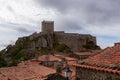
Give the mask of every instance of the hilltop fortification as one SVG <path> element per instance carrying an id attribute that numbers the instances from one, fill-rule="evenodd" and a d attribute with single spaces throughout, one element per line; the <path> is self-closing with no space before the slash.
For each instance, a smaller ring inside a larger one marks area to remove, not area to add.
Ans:
<path id="1" fill-rule="evenodd" d="M 44 48 L 52 50 L 52 49 L 57 48 L 68 47 L 71 51 L 75 52 L 89 50 L 93 49 L 97 49 L 98 47 L 96 43 L 96 37 L 89 34 L 85 34 L 71 33 L 66 33 L 63 31 L 54 31 L 54 21 L 43 21 L 42 24 L 41 30 L 43 30 L 39 33 L 33 33 L 33 34 L 29 36 L 30 42 L 28 48 L 31 50 L 42 50 L 40 49 Z M 23 38 L 19 38 L 17 42 L 15 43 L 19 43 L 23 41 L 24 41 L 24 36 Z M 58 45 L 59 43 L 59 47 Z"/>

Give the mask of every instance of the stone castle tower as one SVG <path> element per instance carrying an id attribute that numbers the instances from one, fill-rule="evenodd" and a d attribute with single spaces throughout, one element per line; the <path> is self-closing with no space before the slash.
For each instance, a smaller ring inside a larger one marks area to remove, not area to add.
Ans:
<path id="1" fill-rule="evenodd" d="M 47 33 L 53 33 L 54 31 L 54 21 L 42 21 L 42 32 Z"/>

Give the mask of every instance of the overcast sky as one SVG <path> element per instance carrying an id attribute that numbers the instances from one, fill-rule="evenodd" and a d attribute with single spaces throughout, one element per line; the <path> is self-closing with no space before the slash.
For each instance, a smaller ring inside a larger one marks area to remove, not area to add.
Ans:
<path id="1" fill-rule="evenodd" d="M 0 0 L 0 45 L 0 49 L 6 48 L 5 47 L 9 44 L 13 44 L 17 39 L 19 37 L 30 35 L 34 32 L 40 32 L 41 30 L 41 21 L 44 20 L 50 20 L 55 21 L 55 30 L 59 31 L 60 30 L 67 32 L 85 34 L 90 34 L 97 37 L 97 43 L 103 48 L 107 47 L 108 46 L 112 46 L 115 42 L 119 42 L 120 40 L 120 0 Z"/>

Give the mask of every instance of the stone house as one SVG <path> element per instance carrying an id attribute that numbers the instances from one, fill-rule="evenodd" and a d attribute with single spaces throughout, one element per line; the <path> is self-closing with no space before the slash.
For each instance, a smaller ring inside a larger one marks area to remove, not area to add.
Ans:
<path id="1" fill-rule="evenodd" d="M 80 61 L 76 64 L 73 65 L 76 67 L 76 72 L 77 80 L 120 80 L 120 45 L 118 46 L 116 46 L 110 47 L 102 51 L 101 53 L 94 56 L 90 57 L 87 59 Z"/>

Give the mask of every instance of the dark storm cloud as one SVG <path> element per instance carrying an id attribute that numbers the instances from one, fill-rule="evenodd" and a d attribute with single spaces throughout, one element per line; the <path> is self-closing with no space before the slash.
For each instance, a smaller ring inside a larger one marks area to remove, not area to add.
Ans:
<path id="1" fill-rule="evenodd" d="M 71 15 L 68 17 L 77 17 L 73 19 L 75 20 L 73 21 L 76 21 L 76 25 L 78 20 L 83 23 L 87 24 L 99 26 L 105 25 L 109 25 L 113 24 L 120 23 L 120 0 L 36 0 L 36 4 L 37 4 L 46 8 L 50 8 L 54 10 L 56 10 L 61 14 L 59 15 L 63 15 L 65 18 L 65 15 Z M 59 16 L 56 18 L 60 18 Z"/>

